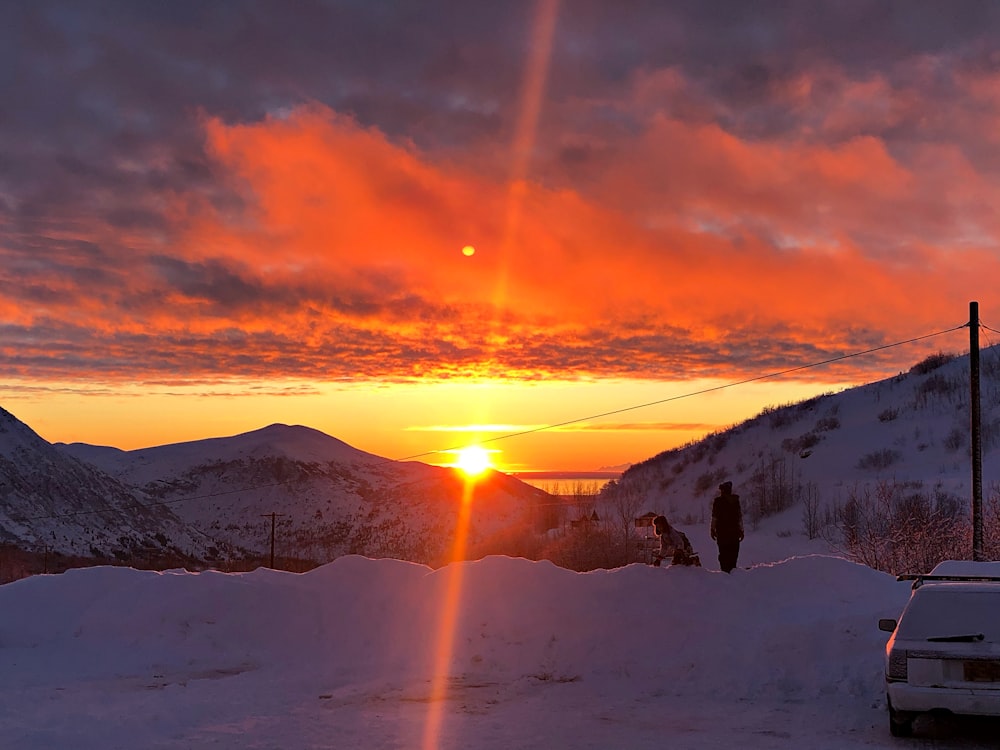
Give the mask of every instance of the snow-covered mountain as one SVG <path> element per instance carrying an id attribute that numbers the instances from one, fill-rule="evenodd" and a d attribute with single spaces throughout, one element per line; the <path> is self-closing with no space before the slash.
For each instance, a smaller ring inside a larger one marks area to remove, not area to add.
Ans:
<path id="1" fill-rule="evenodd" d="M 173 515 L 169 507 L 151 504 L 145 495 L 87 463 L 79 461 L 54 447 L 5 410 L 0 409 L 0 543 L 65 555 L 116 559 L 128 562 L 138 553 L 151 560 L 167 560 L 177 563 L 189 559 L 205 559 L 212 542 Z"/>
<path id="2" fill-rule="evenodd" d="M 970 450 L 971 433 L 969 357 L 940 354 L 926 358 L 905 372 L 884 380 L 800 402 L 767 409 L 754 418 L 677 449 L 669 450 L 631 467 L 603 493 L 605 503 L 631 496 L 636 506 L 664 512 L 682 523 L 704 523 L 720 482 L 731 479 L 749 514 L 765 515 L 809 501 L 822 508 L 889 484 L 936 499 L 949 497 L 967 505 L 972 485 Z M 1000 348 L 982 349 L 980 381 L 984 495 L 1000 487 Z"/>
<path id="3" fill-rule="evenodd" d="M 333 437 L 308 427 L 277 424 L 244 434 L 129 451 L 81 444 L 59 445 L 60 452 L 91 464 L 170 508 L 184 522 L 208 534 L 222 546 L 244 547 L 258 557 L 270 549 L 271 514 L 275 514 L 275 557 L 322 562 L 350 553 L 434 563 L 444 560 L 451 543 L 466 484 L 455 471 L 416 462 L 396 462 L 360 451 Z M 481 541 L 512 526 L 530 523 L 537 505 L 552 501 L 548 494 L 506 475 L 494 472 L 475 482 L 469 533 L 470 544 Z"/>

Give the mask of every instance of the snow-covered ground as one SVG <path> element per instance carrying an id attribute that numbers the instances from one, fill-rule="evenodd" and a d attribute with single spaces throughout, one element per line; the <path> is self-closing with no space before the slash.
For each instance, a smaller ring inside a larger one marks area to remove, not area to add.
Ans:
<path id="1" fill-rule="evenodd" d="M 813 748 L 900 747 L 888 734 L 882 687 L 882 650 L 887 636 L 875 626 L 879 617 L 896 617 L 909 595 L 909 584 L 834 556 L 801 555 L 720 574 L 710 549 L 701 547 L 704 569 L 637 566 L 579 574 L 545 563 L 497 556 L 435 569 L 398 560 L 345 557 L 303 575 L 261 569 L 247 574 L 156 572 L 104 567 L 29 578 L 0 587 L 0 747 L 20 750 L 204 748 L 394 748 L 492 749 L 531 748 Z M 996 748 L 1000 724 L 990 719 L 919 722 L 913 747 Z M 766 538 L 759 535 L 756 554 L 763 558 Z"/>

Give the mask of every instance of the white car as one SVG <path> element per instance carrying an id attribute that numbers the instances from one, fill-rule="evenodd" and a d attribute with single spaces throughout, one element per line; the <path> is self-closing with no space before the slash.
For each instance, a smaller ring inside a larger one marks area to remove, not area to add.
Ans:
<path id="1" fill-rule="evenodd" d="M 892 633 L 885 650 L 885 677 L 890 730 L 894 736 L 910 736 L 916 715 L 926 712 L 946 712 L 969 715 L 1000 716 L 1000 562 L 944 561 L 929 574 L 899 576 L 899 580 L 913 580 L 912 596 L 898 619 L 879 620 L 879 629 Z"/>

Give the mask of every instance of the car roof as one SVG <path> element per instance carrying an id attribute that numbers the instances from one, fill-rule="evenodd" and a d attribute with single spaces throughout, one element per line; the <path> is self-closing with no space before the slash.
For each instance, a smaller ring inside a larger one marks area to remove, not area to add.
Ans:
<path id="1" fill-rule="evenodd" d="M 960 586 L 964 592 L 973 587 L 977 590 L 990 591 L 995 593 L 1000 592 L 1000 561 L 959 561 L 951 560 L 942 562 L 935 566 L 931 573 L 903 574 L 897 576 L 897 581 L 912 581 L 913 591 L 926 585 L 941 586 L 947 585 L 951 587 Z"/>
<path id="2" fill-rule="evenodd" d="M 915 596 L 919 591 L 946 591 L 966 593 L 987 593 L 1000 596 L 1000 579 L 990 582 L 978 580 L 970 580 L 962 581 L 951 580 L 917 579 L 913 586 Z"/>
<path id="3" fill-rule="evenodd" d="M 1000 577 L 1000 561 L 977 561 L 955 560 L 947 560 L 939 563 L 931 570 L 931 575 L 958 576 L 991 576 Z"/>

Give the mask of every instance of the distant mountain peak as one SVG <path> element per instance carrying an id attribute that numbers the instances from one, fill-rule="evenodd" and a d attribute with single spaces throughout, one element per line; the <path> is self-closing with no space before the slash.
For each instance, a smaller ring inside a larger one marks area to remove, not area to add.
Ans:
<path id="1" fill-rule="evenodd" d="M 0 407 L 0 456 L 11 458 L 17 453 L 32 452 L 50 454 L 54 450 L 50 444 L 12 414 Z"/>
<path id="2" fill-rule="evenodd" d="M 326 462 L 332 461 L 385 460 L 355 448 L 343 441 L 317 429 L 301 425 L 289 425 L 281 423 L 274 423 L 265 427 L 225 438 L 212 438 L 194 443 L 177 445 L 212 446 L 217 447 L 228 444 L 229 450 L 252 455 L 281 455 L 303 461 Z"/>

